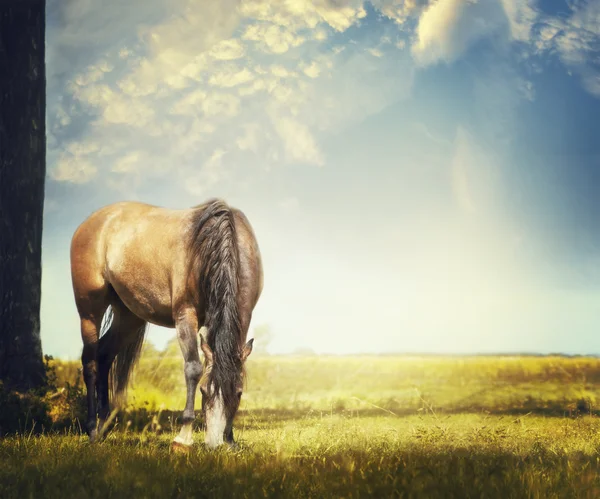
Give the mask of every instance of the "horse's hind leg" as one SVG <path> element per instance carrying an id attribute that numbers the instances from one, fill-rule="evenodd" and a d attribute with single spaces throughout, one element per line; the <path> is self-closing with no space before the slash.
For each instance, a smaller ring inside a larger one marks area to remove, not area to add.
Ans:
<path id="1" fill-rule="evenodd" d="M 114 361 L 119 352 L 138 340 L 141 333 L 142 337 L 147 323 L 130 312 L 119 299 L 112 301 L 112 321 L 108 330 L 100 339 L 98 353 L 98 377 L 97 382 L 98 400 L 99 434 L 103 433 L 104 426 L 110 414 L 109 389 L 110 391 L 109 374 Z"/>
<path id="2" fill-rule="evenodd" d="M 98 430 L 101 435 L 105 423 L 110 413 L 109 398 L 109 375 L 111 366 L 118 350 L 118 345 L 116 340 L 118 339 L 117 326 L 118 319 L 116 319 L 113 311 L 112 321 L 108 330 L 100 338 L 98 352 L 98 376 L 97 383 L 98 405 L 98 415 L 99 421 Z"/>
<path id="3" fill-rule="evenodd" d="M 83 370 L 83 376 L 86 387 L 88 415 L 85 427 L 91 441 L 95 441 L 97 433 L 96 429 L 97 407 L 96 389 L 98 370 L 98 364 L 97 359 L 99 338 L 102 320 L 109 303 L 109 287 L 100 273 L 96 273 L 89 271 L 87 260 L 83 260 L 86 265 L 73 265 L 72 270 L 74 291 L 76 304 L 81 323 L 81 333 L 83 344 L 83 349 L 81 358 Z"/>
<path id="4" fill-rule="evenodd" d="M 86 429 L 91 441 L 95 440 L 97 435 L 96 426 L 97 409 L 96 388 L 98 369 L 97 357 L 98 349 L 98 340 L 103 314 L 106 307 L 103 309 L 99 308 L 95 313 L 91 313 L 81 316 L 81 331 L 83 342 L 82 362 L 84 382 L 86 386 L 87 396 L 88 417 L 86 423 Z"/>

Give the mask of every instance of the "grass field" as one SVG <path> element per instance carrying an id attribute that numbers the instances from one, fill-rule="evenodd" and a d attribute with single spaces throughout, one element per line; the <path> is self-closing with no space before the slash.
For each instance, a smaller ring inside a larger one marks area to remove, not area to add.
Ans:
<path id="1" fill-rule="evenodd" d="M 196 448 L 188 455 L 172 454 L 169 443 L 178 429 L 177 417 L 184 400 L 183 377 L 179 355 L 147 350 L 136 372 L 128 408 L 118 416 L 116 426 L 102 445 L 89 445 L 76 426 L 77 409 L 71 408 L 72 428 L 58 433 L 51 429 L 40 435 L 23 433 L 0 440 L 0 498 L 58 497 L 441 497 L 600 497 L 600 419 L 596 407 L 600 394 L 600 360 L 589 358 L 534 357 L 258 357 L 248 361 L 248 381 L 235 430 L 241 449 L 208 452 L 202 446 L 203 435 L 198 431 Z M 77 372 L 73 365 L 55 362 L 58 384 L 75 380 Z M 54 396 L 58 408 L 62 399 Z"/>

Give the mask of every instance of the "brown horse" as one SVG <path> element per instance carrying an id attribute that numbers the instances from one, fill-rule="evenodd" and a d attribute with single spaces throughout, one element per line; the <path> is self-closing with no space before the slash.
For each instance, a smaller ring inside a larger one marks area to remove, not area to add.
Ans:
<path id="1" fill-rule="evenodd" d="M 86 428 L 92 442 L 100 435 L 110 413 L 109 394 L 117 399 L 124 394 L 131 371 L 140 353 L 147 323 L 175 328 L 184 359 L 184 370 L 187 392 L 182 429 L 172 444 L 187 447 L 193 444 L 192 425 L 195 418 L 195 395 L 199 383 L 202 394 L 202 407 L 206 428 L 205 442 L 212 449 L 225 441 L 233 445 L 233 419 L 238 409 L 242 393 L 245 361 L 252 349 L 252 340 L 246 342 L 251 316 L 262 290 L 263 274 L 260 253 L 251 225 L 243 213 L 220 200 L 212 200 L 192 209 L 172 210 L 135 202 L 123 202 L 107 206 L 95 212 L 76 229 L 71 245 L 71 269 L 75 299 L 81 322 L 83 373 L 87 391 L 88 416 Z M 200 338 L 200 347 L 204 355 L 204 375 L 198 347 L 198 333 L 201 326 L 206 326 L 207 335 Z M 106 325 L 101 332 L 102 321 L 106 314 Z"/>

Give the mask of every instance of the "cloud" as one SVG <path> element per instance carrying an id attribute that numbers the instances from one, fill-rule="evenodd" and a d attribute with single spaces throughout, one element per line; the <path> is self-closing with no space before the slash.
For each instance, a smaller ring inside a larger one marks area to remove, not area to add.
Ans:
<path id="1" fill-rule="evenodd" d="M 498 185 L 498 172 L 494 161 L 493 152 L 483 150 L 476 142 L 473 136 L 463 127 L 459 126 L 456 131 L 455 148 L 451 164 L 452 174 L 452 188 L 458 205 L 466 214 L 482 216 L 489 215 L 494 198 L 494 192 Z"/>
<path id="2" fill-rule="evenodd" d="M 321 149 L 323 134 L 335 134 L 409 94 L 413 72 L 405 55 L 393 62 L 387 56 L 396 50 L 394 42 L 399 36 L 390 26 L 384 28 L 378 44 L 365 53 L 364 42 L 349 45 L 327 44 L 328 36 L 357 24 L 367 14 L 361 0 L 293 0 L 274 4 L 267 2 L 210 2 L 206 0 L 154 0 L 144 4 L 144 16 L 138 21 L 138 9 L 103 11 L 85 0 L 60 5 L 60 13 L 49 25 L 49 65 L 54 68 L 49 81 L 49 171 L 52 181 L 85 183 L 93 178 L 121 190 L 129 178 L 141 185 L 146 178 L 164 176 L 174 164 L 180 173 L 172 177 L 187 186 L 187 178 L 193 178 L 193 192 L 218 188 L 232 171 L 248 167 L 248 154 L 254 155 L 264 170 L 283 162 L 325 165 L 326 156 Z M 99 150 L 88 150 L 74 155 L 69 148 L 87 144 L 103 144 Z M 94 43 L 80 42 L 88 30 Z M 70 69 L 66 59 L 75 61 Z M 378 83 L 378 93 L 370 91 Z"/>
<path id="3" fill-rule="evenodd" d="M 246 52 L 245 47 L 239 39 L 231 39 L 227 40 L 223 40 L 212 47 L 208 55 L 216 60 L 226 60 L 226 61 L 238 59 L 244 56 L 245 52 Z"/>
<path id="4" fill-rule="evenodd" d="M 196 175 L 188 176 L 186 180 L 186 189 L 192 194 L 196 196 L 206 196 L 213 186 L 223 179 L 222 178 L 225 173 L 223 166 L 223 158 L 226 150 L 220 149 L 215 150 Z"/>
<path id="5" fill-rule="evenodd" d="M 72 87 L 72 97 L 80 102 L 85 106 L 99 112 L 106 123 L 121 124 L 137 127 L 146 127 L 154 116 L 154 111 L 149 103 L 135 97 L 131 97 L 115 91 L 107 85 L 103 84 L 90 84 L 86 86 L 78 86 Z"/>
<path id="6" fill-rule="evenodd" d="M 430 0 L 371 0 L 371 2 L 375 8 L 379 10 L 382 14 L 395 21 L 398 25 L 403 26 L 410 17 L 418 17 L 419 13 L 430 3 Z"/>
<path id="7" fill-rule="evenodd" d="M 460 127 L 457 134 L 457 142 L 455 154 L 452 163 L 452 178 L 453 190 L 459 206 L 465 211 L 471 213 L 475 212 L 476 208 L 475 203 L 473 199 L 469 177 L 469 165 L 465 164 L 469 161 L 468 157 L 469 153 L 468 146 L 465 142 L 464 130 Z"/>
<path id="8" fill-rule="evenodd" d="M 268 22 L 294 33 L 303 30 L 317 28 L 320 24 L 324 24 L 340 32 L 344 31 L 367 15 L 362 0 L 291 0 L 284 2 L 271 2 L 267 0 L 256 0 L 242 3 L 240 11 L 243 16 L 263 22 Z M 323 31 L 317 31 L 319 38 L 323 39 Z"/>
<path id="9" fill-rule="evenodd" d="M 121 158 L 117 161 L 115 163 L 112 169 L 113 172 L 124 173 L 130 173 L 139 170 L 141 164 L 141 160 L 143 156 L 143 153 L 139 151 L 135 151 L 127 154 Z"/>
<path id="10" fill-rule="evenodd" d="M 308 76 L 311 78 L 315 78 L 318 77 L 321 71 L 319 65 L 316 61 L 312 61 L 309 65 L 307 65 L 303 68 L 303 72 Z"/>
<path id="11" fill-rule="evenodd" d="M 97 173 L 97 169 L 92 162 L 85 158 L 74 155 L 64 155 L 59 158 L 56 166 L 50 173 L 51 178 L 58 181 L 68 182 L 76 184 L 82 184 L 88 182 L 94 178 Z"/>
<path id="12" fill-rule="evenodd" d="M 254 74 L 246 68 L 240 68 L 236 66 L 228 66 L 211 75 L 208 81 L 209 85 L 227 88 L 234 87 L 252 81 L 254 78 Z"/>
<path id="13" fill-rule="evenodd" d="M 600 65 L 598 57 L 600 53 L 600 4 L 596 2 L 573 2 L 569 4 L 570 15 L 549 15 L 537 10 L 532 0 L 500 0 L 509 23 L 511 39 L 523 43 L 526 51 L 526 59 L 532 56 L 542 57 L 556 54 L 568 70 L 577 73 L 580 77 L 584 88 L 593 95 L 600 96 Z M 531 68 L 540 72 L 535 65 Z"/>
<path id="14" fill-rule="evenodd" d="M 240 150 L 245 151 L 250 151 L 256 154 L 258 152 L 261 141 L 261 126 L 257 123 L 248 123 L 243 126 L 243 131 L 241 135 L 237 138 L 236 143 Z"/>
<path id="15" fill-rule="evenodd" d="M 323 166 L 324 160 L 315 139 L 307 126 L 289 117 L 278 117 L 274 119 L 274 126 L 284 143 L 285 155 L 291 160 L 295 162 L 301 162 Z"/>
<path id="16" fill-rule="evenodd" d="M 376 57 L 380 58 L 384 56 L 384 54 L 380 49 L 376 48 L 371 48 L 367 49 L 368 52 L 375 57 Z"/>
<path id="17" fill-rule="evenodd" d="M 268 25 L 262 24 L 253 24 L 248 27 L 242 37 L 243 39 L 256 42 L 265 51 L 275 54 L 282 54 L 286 52 L 291 48 L 296 47 L 304 43 L 305 38 L 284 27 L 273 24 Z"/>
<path id="18" fill-rule="evenodd" d="M 419 19 L 416 34 L 416 39 L 412 47 L 412 52 L 418 64 L 425 66 L 441 61 L 451 63 L 458 59 L 469 47 L 482 37 L 491 35 L 502 26 L 502 13 L 499 5 L 496 1 L 482 0 L 439 0 L 430 4 L 422 13 Z"/>
<path id="19" fill-rule="evenodd" d="M 321 54 L 312 61 L 319 65 L 320 70 L 319 77 L 308 81 L 294 93 L 295 97 L 302 94 L 302 101 L 309 104 L 298 107 L 297 117 L 312 128 L 316 130 L 338 133 L 347 128 L 354 126 L 366 118 L 383 110 L 387 106 L 410 96 L 415 70 L 409 54 L 399 53 L 391 46 L 385 49 L 385 57 L 374 57 L 361 46 L 355 47 L 351 46 L 340 52 L 334 48 L 329 53 Z M 375 93 L 372 88 L 378 88 Z"/>
<path id="20" fill-rule="evenodd" d="M 531 39 L 532 29 L 538 18 L 538 13 L 535 8 L 533 0 L 500 0 L 500 1 L 509 24 L 511 39 L 522 42 L 530 43 Z"/>
<path id="21" fill-rule="evenodd" d="M 575 71 L 580 75 L 584 88 L 593 95 L 600 97 L 600 4 L 596 2 L 574 3 L 572 15 L 561 23 L 554 21 L 550 26 L 549 30 L 552 36 L 549 43 L 557 49 L 560 57 L 564 64 Z M 556 27 L 560 27 L 560 32 L 555 32 Z"/>

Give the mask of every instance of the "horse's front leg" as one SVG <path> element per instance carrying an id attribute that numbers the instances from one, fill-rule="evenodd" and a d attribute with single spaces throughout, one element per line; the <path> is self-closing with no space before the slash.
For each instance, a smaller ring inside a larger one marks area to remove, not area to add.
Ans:
<path id="1" fill-rule="evenodd" d="M 198 321 L 195 311 L 191 310 L 187 310 L 177 314 L 176 325 L 177 336 L 184 359 L 184 369 L 187 393 L 186 398 L 186 404 L 183 414 L 183 426 L 178 436 L 174 438 L 173 447 L 182 447 L 189 448 L 193 443 L 193 423 L 195 419 L 195 400 L 198 384 L 202 374 L 202 365 L 200 361 L 198 345 Z"/>

